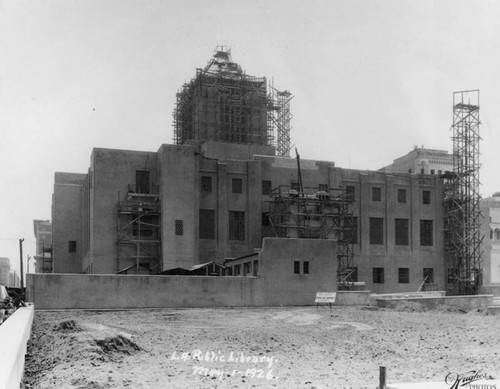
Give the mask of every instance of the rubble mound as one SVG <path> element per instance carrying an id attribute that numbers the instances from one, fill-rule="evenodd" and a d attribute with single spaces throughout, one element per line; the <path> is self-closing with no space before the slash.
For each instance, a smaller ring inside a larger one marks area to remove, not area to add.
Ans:
<path id="1" fill-rule="evenodd" d="M 64 332 L 79 332 L 84 330 L 79 326 L 75 320 L 68 320 L 66 321 L 60 322 L 58 325 L 54 326 L 53 330 L 55 331 Z"/>
<path id="2" fill-rule="evenodd" d="M 434 308 L 434 311 L 437 311 L 445 313 L 447 312 L 454 313 L 462 313 L 464 314 L 468 312 L 462 308 L 458 306 L 448 305 L 439 305 Z"/>
<path id="3" fill-rule="evenodd" d="M 422 304 L 417 302 L 403 301 L 397 303 L 394 309 L 399 312 L 424 312 L 428 309 Z"/>
<path id="4" fill-rule="evenodd" d="M 103 353 L 108 355 L 117 354 L 123 354 L 130 355 L 135 352 L 142 349 L 135 343 L 133 341 L 122 335 L 117 335 L 119 336 L 108 337 L 95 341 L 96 345 L 101 349 Z"/>

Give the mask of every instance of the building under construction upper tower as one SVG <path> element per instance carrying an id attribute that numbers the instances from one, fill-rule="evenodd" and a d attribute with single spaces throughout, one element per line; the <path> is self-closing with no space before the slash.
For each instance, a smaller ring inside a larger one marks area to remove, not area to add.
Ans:
<path id="1" fill-rule="evenodd" d="M 225 142 L 271 146 L 275 146 L 276 133 L 281 143 L 290 139 L 290 121 L 291 117 L 289 105 L 292 95 L 287 91 L 283 99 L 282 93 L 269 86 L 269 92 L 266 78 L 247 75 L 238 64 L 232 61 L 230 50 L 223 47 L 218 47 L 212 58 L 203 69 L 197 69 L 195 78 L 184 84 L 181 90 L 176 94 L 177 100 L 173 115 L 174 121 L 174 142 L 179 145 L 191 140 L 210 140 L 220 142 Z M 282 151 L 287 147 L 281 147 L 277 155 L 288 155 L 289 149 Z"/>

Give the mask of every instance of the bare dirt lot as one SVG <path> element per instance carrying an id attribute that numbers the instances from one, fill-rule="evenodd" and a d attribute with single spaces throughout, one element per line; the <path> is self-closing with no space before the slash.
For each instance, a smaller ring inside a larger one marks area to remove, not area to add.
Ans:
<path id="1" fill-rule="evenodd" d="M 443 381 L 449 372 L 461 373 L 479 369 L 498 379 L 500 371 L 500 317 L 486 315 L 480 312 L 465 313 L 450 309 L 440 309 L 422 312 L 421 306 L 407 306 L 405 310 L 392 310 L 367 307 L 322 307 L 244 308 L 242 309 L 176 309 L 121 311 L 80 311 L 36 312 L 26 363 L 25 388 L 337 388 L 375 388 L 378 384 L 379 366 L 387 366 L 387 382 Z"/>

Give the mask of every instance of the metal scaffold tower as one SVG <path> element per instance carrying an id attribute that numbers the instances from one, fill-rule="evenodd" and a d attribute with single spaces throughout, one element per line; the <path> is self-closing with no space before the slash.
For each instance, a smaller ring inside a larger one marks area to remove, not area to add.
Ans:
<path id="1" fill-rule="evenodd" d="M 479 114 L 479 90 L 453 92 L 453 123 L 452 127 L 453 135 L 453 172 L 445 176 L 445 226 L 446 250 L 449 257 L 448 276 L 448 287 L 452 293 L 458 295 L 477 294 L 481 281 L 482 270 L 481 265 L 481 246 L 483 238 L 480 229 L 482 216 L 480 211 L 479 174 L 480 165 L 479 160 L 480 153 L 479 148 L 480 137 L 479 132 L 480 121 Z"/>
<path id="2" fill-rule="evenodd" d="M 270 84 L 268 97 L 269 101 L 268 108 L 269 128 L 269 132 L 274 135 L 276 142 L 276 155 L 281 156 L 290 156 L 291 142 L 290 134 L 291 128 L 291 120 L 293 116 L 290 109 L 290 103 L 294 96 L 288 90 L 282 91 L 277 90 L 274 86 Z"/>

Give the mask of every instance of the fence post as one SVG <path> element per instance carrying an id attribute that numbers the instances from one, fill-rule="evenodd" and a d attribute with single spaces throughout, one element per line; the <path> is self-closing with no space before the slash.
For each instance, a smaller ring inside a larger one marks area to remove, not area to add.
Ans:
<path id="1" fill-rule="evenodd" d="M 379 389 L 386 389 L 386 367 L 384 366 L 380 366 L 379 369 Z"/>

